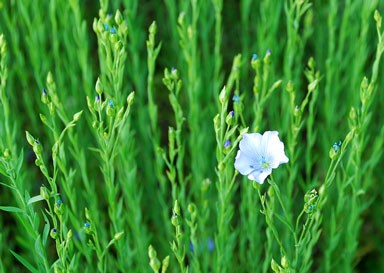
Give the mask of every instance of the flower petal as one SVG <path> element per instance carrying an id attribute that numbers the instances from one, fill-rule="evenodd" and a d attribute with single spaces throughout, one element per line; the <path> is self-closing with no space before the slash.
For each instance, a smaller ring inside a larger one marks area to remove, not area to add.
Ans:
<path id="1" fill-rule="evenodd" d="M 257 158 L 259 158 L 261 153 L 261 145 L 262 135 L 258 133 L 252 133 L 250 134 L 244 134 L 242 139 L 239 144 L 239 147 L 242 152 L 249 157 L 254 158 L 257 162 Z"/>
<path id="2" fill-rule="evenodd" d="M 284 151 L 284 146 L 283 142 L 279 139 L 277 131 L 267 131 L 263 134 L 262 145 L 265 150 L 265 154 L 269 161 L 272 168 L 277 168 L 280 164 L 287 163 L 289 160 Z"/>
<path id="3" fill-rule="evenodd" d="M 254 171 L 253 164 L 253 159 L 248 156 L 240 150 L 239 150 L 236 157 L 234 165 L 237 170 L 243 175 L 247 175 Z"/>
<path id="4" fill-rule="evenodd" d="M 256 170 L 248 175 L 248 179 L 255 181 L 260 184 L 263 184 L 265 179 L 271 174 L 272 170 L 272 168 L 267 168 L 269 169 L 257 170 Z"/>

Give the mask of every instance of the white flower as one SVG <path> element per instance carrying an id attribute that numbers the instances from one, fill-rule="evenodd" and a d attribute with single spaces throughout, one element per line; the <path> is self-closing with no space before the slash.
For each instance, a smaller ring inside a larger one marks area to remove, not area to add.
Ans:
<path id="1" fill-rule="evenodd" d="M 267 176 L 271 174 L 272 170 L 278 167 L 280 164 L 287 163 L 289 160 L 284 151 L 284 144 L 280 141 L 277 131 L 267 131 L 262 135 L 258 133 L 244 134 L 239 146 L 239 150 L 236 157 L 234 165 L 237 170 L 243 175 L 247 175 L 249 179 L 255 181 L 260 184 L 263 184 Z"/>

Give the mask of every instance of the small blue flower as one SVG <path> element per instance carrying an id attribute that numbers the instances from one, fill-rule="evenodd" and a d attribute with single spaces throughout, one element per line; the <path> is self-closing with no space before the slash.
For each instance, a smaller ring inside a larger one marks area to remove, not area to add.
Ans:
<path id="1" fill-rule="evenodd" d="M 110 32 L 112 34 L 116 34 L 116 30 L 115 27 L 111 27 Z"/>
<path id="2" fill-rule="evenodd" d="M 98 94 L 95 98 L 95 103 L 98 103 L 100 101 L 100 97 Z"/>
<path id="3" fill-rule="evenodd" d="M 63 203 L 61 199 L 58 199 L 57 202 L 58 207 L 59 206 Z"/>
<path id="4" fill-rule="evenodd" d="M 230 140 L 226 140 L 224 144 L 224 148 L 226 149 L 232 145 L 231 141 Z"/>
<path id="5" fill-rule="evenodd" d="M 113 100 L 109 100 L 108 103 L 109 107 L 112 108 L 114 107 L 114 103 Z"/>
<path id="6" fill-rule="evenodd" d="M 84 228 L 90 228 L 90 226 L 91 226 L 89 222 L 85 222 L 84 224 Z"/>
<path id="7" fill-rule="evenodd" d="M 266 52 L 267 55 L 270 55 L 271 54 L 271 50 L 269 48 Z"/>
<path id="8" fill-rule="evenodd" d="M 232 111 L 234 110 L 230 111 L 230 113 L 229 113 L 231 117 L 234 117 L 234 111 Z"/>
<path id="9" fill-rule="evenodd" d="M 104 30 L 107 31 L 109 30 L 109 25 L 108 24 L 104 24 Z"/>
<path id="10" fill-rule="evenodd" d="M 253 54 L 252 57 L 252 61 L 256 61 L 258 59 L 258 55 L 257 54 Z"/>
<path id="11" fill-rule="evenodd" d="M 55 234 L 57 231 L 57 229 L 53 228 L 52 230 Z"/>
<path id="12" fill-rule="evenodd" d="M 232 101 L 237 102 L 241 101 L 240 100 L 240 96 L 236 94 L 232 97 Z"/>
<path id="13" fill-rule="evenodd" d="M 240 142 L 239 146 L 239 150 L 236 157 L 234 165 L 237 170 L 243 175 L 247 175 L 249 179 L 255 181 L 260 184 L 263 184 L 265 179 L 270 175 L 273 169 L 277 168 L 280 164 L 287 163 L 289 160 L 284 151 L 284 144 L 280 141 L 277 131 L 267 131 L 262 135 L 258 133 L 244 134 L 243 138 Z"/>
<path id="14" fill-rule="evenodd" d="M 47 92 L 45 88 L 43 88 L 42 91 L 42 95 L 47 95 Z"/>

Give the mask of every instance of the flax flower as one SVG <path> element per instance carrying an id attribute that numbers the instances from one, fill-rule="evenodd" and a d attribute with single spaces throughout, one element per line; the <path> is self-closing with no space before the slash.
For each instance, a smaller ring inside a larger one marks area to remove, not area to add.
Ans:
<path id="1" fill-rule="evenodd" d="M 260 184 L 263 184 L 268 175 L 270 175 L 273 169 L 277 168 L 280 164 L 287 163 L 289 160 L 284 151 L 284 143 L 279 139 L 277 131 L 267 131 L 262 135 L 258 133 L 245 134 L 239 144 L 239 150 L 236 157 L 234 165 L 237 170 L 243 175 L 246 175 L 251 180 L 255 181 Z"/>

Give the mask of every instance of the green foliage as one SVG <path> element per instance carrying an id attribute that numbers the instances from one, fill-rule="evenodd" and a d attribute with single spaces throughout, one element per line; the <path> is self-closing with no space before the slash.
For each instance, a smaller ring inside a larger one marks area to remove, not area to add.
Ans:
<path id="1" fill-rule="evenodd" d="M 383 1 L 240 0 L 236 1 L 211 0 L 153 1 L 124 0 L 110 1 L 23 1 L 9 0 L 0 2 L 0 272 L 186 272 L 285 272 L 383 272 L 384 268 L 382 189 L 384 178 L 382 169 L 384 138 L 382 56 L 384 52 L 384 33 L 382 23 Z M 276 130 L 284 143 L 289 163 L 281 166 L 260 185 L 240 175 L 233 165 L 243 134 Z"/>

